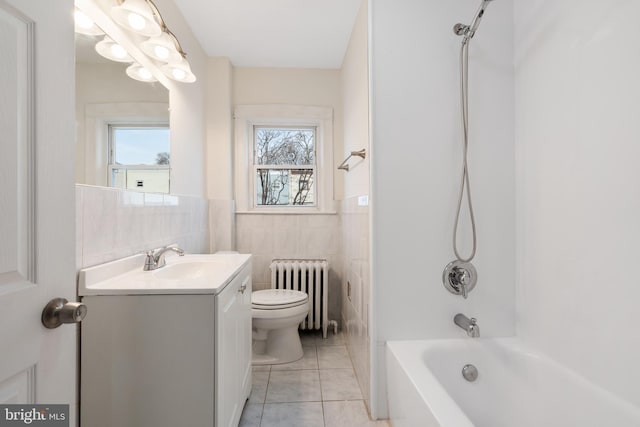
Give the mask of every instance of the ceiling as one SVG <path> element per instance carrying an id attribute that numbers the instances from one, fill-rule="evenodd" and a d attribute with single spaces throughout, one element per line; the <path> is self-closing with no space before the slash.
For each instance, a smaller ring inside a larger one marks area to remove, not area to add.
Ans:
<path id="1" fill-rule="evenodd" d="M 361 0 L 174 0 L 207 55 L 228 57 L 235 66 L 246 67 L 328 68 L 333 69 L 341 68 L 342 63 Z"/>

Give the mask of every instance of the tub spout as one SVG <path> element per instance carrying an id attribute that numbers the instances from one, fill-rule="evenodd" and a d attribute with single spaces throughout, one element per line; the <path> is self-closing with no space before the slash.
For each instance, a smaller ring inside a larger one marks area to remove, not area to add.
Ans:
<path id="1" fill-rule="evenodd" d="M 465 330 L 468 336 L 473 338 L 480 337 L 480 329 L 476 322 L 477 322 L 475 318 L 470 318 L 470 319 L 461 313 L 457 313 L 454 318 L 454 323 L 464 330 Z"/>

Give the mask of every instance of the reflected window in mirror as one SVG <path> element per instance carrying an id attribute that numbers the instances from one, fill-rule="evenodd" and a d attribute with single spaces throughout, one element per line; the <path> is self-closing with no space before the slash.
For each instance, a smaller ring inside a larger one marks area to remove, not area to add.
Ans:
<path id="1" fill-rule="evenodd" d="M 109 146 L 108 183 L 110 187 L 146 192 L 161 193 L 169 193 L 170 187 L 170 152 L 169 125 L 148 124 L 150 125 L 138 124 L 134 125 L 108 124 Z"/>

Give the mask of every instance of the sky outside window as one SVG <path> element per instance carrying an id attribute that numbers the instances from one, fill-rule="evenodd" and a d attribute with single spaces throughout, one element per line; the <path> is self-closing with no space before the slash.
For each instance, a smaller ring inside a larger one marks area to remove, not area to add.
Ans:
<path id="1" fill-rule="evenodd" d="M 125 165 L 157 165 L 158 153 L 170 153 L 169 127 L 143 127 L 139 128 L 131 127 L 112 127 L 114 147 L 114 163 Z"/>

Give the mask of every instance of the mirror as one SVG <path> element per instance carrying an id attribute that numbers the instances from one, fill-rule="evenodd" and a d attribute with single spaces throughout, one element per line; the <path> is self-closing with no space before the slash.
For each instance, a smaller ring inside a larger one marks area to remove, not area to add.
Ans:
<path id="1" fill-rule="evenodd" d="M 141 82 L 128 77 L 125 71 L 129 64 L 110 61 L 97 54 L 94 45 L 104 36 L 89 36 L 76 33 L 76 112 L 77 134 L 76 157 L 76 183 L 123 188 L 141 191 L 168 193 L 170 152 L 169 135 L 169 91 L 159 82 Z"/>

